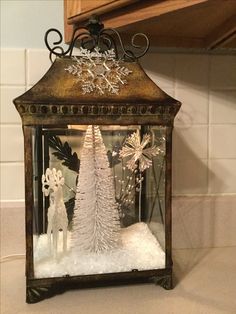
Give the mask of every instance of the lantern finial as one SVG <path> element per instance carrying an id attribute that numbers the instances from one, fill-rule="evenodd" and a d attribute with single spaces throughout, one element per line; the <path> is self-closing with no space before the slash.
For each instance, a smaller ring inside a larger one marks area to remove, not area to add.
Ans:
<path id="1" fill-rule="evenodd" d="M 89 19 L 88 23 L 86 24 L 86 28 L 87 28 L 91 35 L 99 36 L 100 31 L 103 29 L 104 29 L 104 25 L 101 21 L 99 17 L 97 15 L 93 14 Z"/>

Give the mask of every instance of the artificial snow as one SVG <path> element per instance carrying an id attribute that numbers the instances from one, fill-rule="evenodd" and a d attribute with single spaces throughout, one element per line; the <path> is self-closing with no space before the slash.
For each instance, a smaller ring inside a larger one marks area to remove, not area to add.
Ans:
<path id="1" fill-rule="evenodd" d="M 53 258 L 52 252 L 50 253 L 48 246 L 48 239 L 46 234 L 34 237 L 34 260 L 35 278 L 58 277 L 68 275 L 72 276 L 79 275 L 84 275 L 132 271 L 133 269 L 138 270 L 159 269 L 165 267 L 165 254 L 159 243 L 146 224 L 142 222 L 131 225 L 131 226 L 121 229 L 121 237 L 122 243 L 119 248 L 100 253 L 86 253 L 70 251 L 70 240 L 71 234 L 68 230 L 68 251 L 63 254 L 62 243 L 63 242 L 62 231 L 59 235 L 59 250 L 57 258 Z"/>

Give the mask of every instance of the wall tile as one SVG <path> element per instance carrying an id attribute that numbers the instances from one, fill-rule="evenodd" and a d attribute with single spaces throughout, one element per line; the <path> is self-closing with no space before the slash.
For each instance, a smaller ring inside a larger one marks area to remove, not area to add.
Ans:
<path id="1" fill-rule="evenodd" d="M 211 56 L 210 77 L 210 87 L 213 89 L 236 89 L 236 56 Z"/>
<path id="2" fill-rule="evenodd" d="M 210 153 L 209 157 L 212 158 L 223 158 L 221 159 L 230 158 L 236 158 L 236 139 L 235 141 L 236 133 L 236 124 L 226 125 L 227 124 L 223 125 L 211 125 L 209 131 L 210 145 L 209 143 L 210 147 L 209 151 Z"/>
<path id="3" fill-rule="evenodd" d="M 15 200 L 24 199 L 24 167 L 23 163 L 0 163 L 0 167 L 1 173 L 0 172 L 1 180 L 1 185 L 0 189 L 1 193 L 1 199 L 4 200 Z"/>
<path id="4" fill-rule="evenodd" d="M 236 193 L 236 159 L 214 159 L 209 161 L 209 168 L 210 172 L 209 177 L 209 192 L 212 193 Z"/>
<path id="5" fill-rule="evenodd" d="M 236 244 L 235 230 L 236 214 L 235 208 L 236 200 L 236 196 L 198 196 L 193 197 L 174 197 L 172 206 L 173 210 L 173 248 L 195 248 L 212 247 L 235 246 Z"/>
<path id="6" fill-rule="evenodd" d="M 144 69 L 152 80 L 162 89 L 165 90 L 165 88 L 173 89 L 174 87 L 174 75 L 175 59 L 173 54 L 160 54 L 150 53 L 143 57 L 140 61 L 140 62 Z"/>
<path id="7" fill-rule="evenodd" d="M 208 56 L 206 55 L 197 55 L 191 54 L 193 55 L 182 54 L 184 55 L 176 55 L 176 88 L 186 88 L 190 87 L 190 86 L 194 88 L 205 87 L 208 85 Z"/>
<path id="8" fill-rule="evenodd" d="M 198 194 L 206 194 L 208 190 L 208 173 L 207 160 L 195 158 L 190 160 L 180 161 L 173 161 L 173 195 Z"/>
<path id="9" fill-rule="evenodd" d="M 181 108 L 175 119 L 175 124 L 204 124 L 208 123 L 208 92 L 207 88 L 198 88 L 197 85 L 195 89 L 190 87 L 186 88 L 176 88 L 175 98 L 182 102 Z"/>
<path id="10" fill-rule="evenodd" d="M 177 124 L 174 129 L 173 138 L 173 159 L 178 161 L 182 160 L 191 159 L 201 158 L 202 159 L 207 158 L 207 150 L 208 140 L 207 142 L 208 134 L 208 129 L 206 125 L 199 125 L 189 126 L 183 127 Z"/>
<path id="11" fill-rule="evenodd" d="M 23 49 L 1 49 L 1 84 L 4 85 L 24 85 L 25 83 L 25 50 Z"/>
<path id="12" fill-rule="evenodd" d="M 24 159 L 23 152 L 24 148 L 23 139 L 23 134 L 22 129 L 20 125 L 1 125 L 0 129 L 1 131 L 0 138 L 1 136 L 1 150 L 0 154 L 1 158 L 1 161 L 6 162 L 11 161 L 23 161 Z"/>
<path id="13" fill-rule="evenodd" d="M 209 111 L 210 117 L 210 123 L 235 123 L 236 125 L 236 90 L 234 91 L 227 91 L 223 90 L 225 91 L 211 91 L 210 94 L 210 100 L 209 98 L 210 106 L 210 113 Z M 236 89 L 236 84 L 235 87 Z"/>
<path id="14" fill-rule="evenodd" d="M 33 85 L 39 81 L 47 71 L 51 65 L 51 63 L 49 59 L 49 54 L 48 50 L 44 49 L 31 49 L 27 51 L 27 85 Z"/>
<path id="15" fill-rule="evenodd" d="M 19 96 L 24 93 L 25 89 L 24 87 L 16 87 L 2 86 L 1 89 L 1 93 L 0 114 L 1 123 L 7 124 L 14 124 L 18 123 L 19 124 L 21 123 L 21 119 L 13 103 L 13 99 Z"/>

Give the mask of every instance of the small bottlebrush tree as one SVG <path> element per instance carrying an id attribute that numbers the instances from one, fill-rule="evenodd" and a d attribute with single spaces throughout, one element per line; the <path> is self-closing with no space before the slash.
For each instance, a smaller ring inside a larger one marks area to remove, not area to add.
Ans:
<path id="1" fill-rule="evenodd" d="M 107 250 L 115 248 L 119 245 L 120 239 L 120 224 L 117 204 L 115 198 L 114 182 L 105 147 L 100 130 L 98 126 L 89 125 L 87 129 L 81 154 L 79 176 L 76 193 L 75 208 L 73 220 L 72 243 L 72 247 L 74 251 L 86 251 L 98 253 Z"/>

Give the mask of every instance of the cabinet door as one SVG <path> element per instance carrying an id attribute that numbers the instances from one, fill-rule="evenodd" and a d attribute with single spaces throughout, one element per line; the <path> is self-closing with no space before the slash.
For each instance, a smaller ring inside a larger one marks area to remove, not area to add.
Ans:
<path id="1" fill-rule="evenodd" d="M 93 11 L 102 7 L 104 7 L 108 5 L 113 5 L 113 3 L 115 7 L 120 1 L 118 0 L 95 0 L 97 1 L 91 0 L 65 0 L 66 4 L 67 15 L 67 19 L 73 18 L 74 16 L 86 13 L 90 11 Z M 124 2 L 126 1 L 121 1 Z"/>

